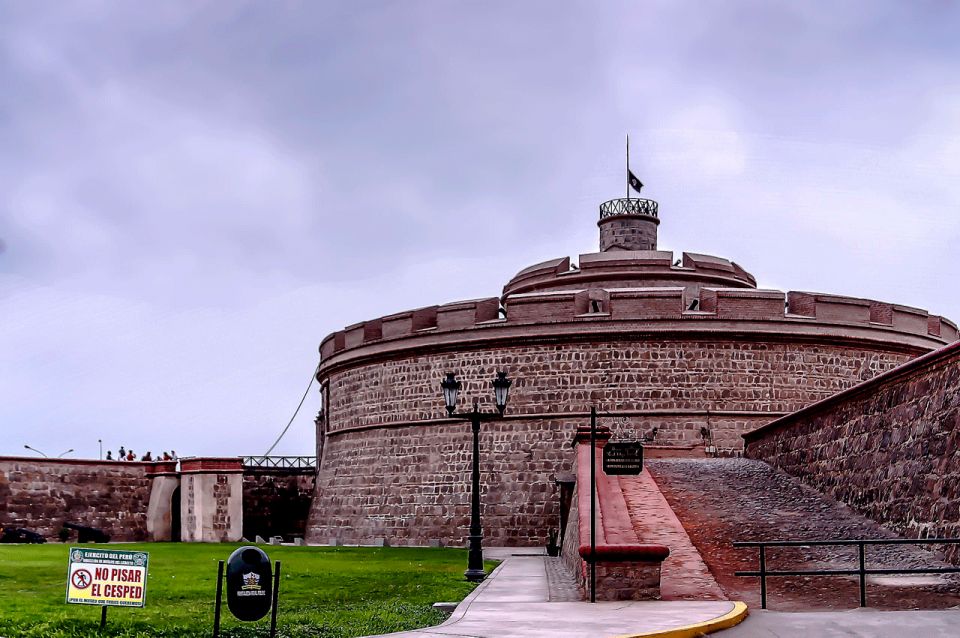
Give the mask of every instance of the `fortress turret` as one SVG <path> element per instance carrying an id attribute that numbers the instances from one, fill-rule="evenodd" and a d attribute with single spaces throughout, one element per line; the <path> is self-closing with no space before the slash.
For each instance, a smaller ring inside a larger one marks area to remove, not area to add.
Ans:
<path id="1" fill-rule="evenodd" d="M 637 198 L 618 198 L 600 204 L 600 219 L 598 223 L 600 230 L 600 251 L 605 252 L 614 250 L 644 251 L 657 249 L 658 203 L 652 200 Z"/>

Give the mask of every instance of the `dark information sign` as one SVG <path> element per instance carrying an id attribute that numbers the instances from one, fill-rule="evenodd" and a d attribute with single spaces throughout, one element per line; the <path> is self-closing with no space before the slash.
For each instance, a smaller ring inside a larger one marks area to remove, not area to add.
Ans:
<path id="1" fill-rule="evenodd" d="M 643 468 L 643 445 L 638 441 L 622 441 L 618 442 L 610 441 L 603 447 L 602 465 L 604 473 L 610 475 L 635 475 L 640 474 Z"/>

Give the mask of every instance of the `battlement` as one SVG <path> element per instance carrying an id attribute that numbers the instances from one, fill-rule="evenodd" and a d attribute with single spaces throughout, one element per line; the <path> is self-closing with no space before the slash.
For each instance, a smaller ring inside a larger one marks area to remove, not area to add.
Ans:
<path id="1" fill-rule="evenodd" d="M 619 249 L 598 253 L 580 254 L 578 266 L 572 264 L 569 257 L 554 259 L 531 266 L 520 271 L 504 287 L 501 299 L 504 303 L 513 295 L 538 292 L 596 287 L 604 288 L 629 287 L 659 287 L 682 286 L 693 292 L 701 285 L 731 288 L 756 288 L 756 279 L 736 263 L 723 258 L 693 253 L 683 253 L 676 261 L 672 251 Z"/>
<path id="2" fill-rule="evenodd" d="M 950 321 L 920 309 L 872 300 L 809 292 L 788 292 L 751 288 L 700 287 L 698 297 L 690 299 L 684 286 L 587 288 L 514 294 L 509 296 L 505 307 L 506 317 L 500 318 L 500 304 L 497 298 L 470 300 L 406 311 L 352 325 L 325 338 L 319 347 L 323 361 L 345 350 L 369 344 L 427 335 L 479 329 L 502 329 L 517 326 L 625 322 L 657 322 L 662 327 L 677 330 L 709 329 L 720 332 L 741 330 L 729 322 L 743 322 L 743 330 L 758 323 L 768 323 L 765 332 L 792 331 L 798 326 L 815 326 L 817 335 L 830 326 L 878 330 L 877 339 L 894 341 L 907 336 L 922 337 L 932 348 L 958 339 L 957 325 Z M 533 268 L 563 268 L 563 260 L 555 260 Z M 664 260 L 661 256 L 651 252 L 651 260 Z M 721 266 L 729 267 L 730 262 L 720 262 Z M 701 256 L 684 255 L 692 260 Z"/>
<path id="3" fill-rule="evenodd" d="M 321 342 L 320 349 L 321 359 L 324 360 L 341 351 L 369 343 L 440 331 L 449 331 L 465 329 L 492 322 L 496 323 L 501 321 L 499 317 L 500 305 L 498 298 L 483 299 L 462 301 L 410 310 L 351 325 L 340 331 L 330 334 Z"/>

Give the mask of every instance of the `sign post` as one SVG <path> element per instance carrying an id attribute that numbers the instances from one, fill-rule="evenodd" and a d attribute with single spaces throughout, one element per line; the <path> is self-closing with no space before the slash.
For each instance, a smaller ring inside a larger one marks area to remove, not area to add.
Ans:
<path id="1" fill-rule="evenodd" d="M 590 436 L 590 493 L 591 497 L 590 518 L 590 603 L 596 603 L 596 531 L 595 529 L 596 517 L 596 435 L 597 417 L 596 408 L 594 405 L 591 409 Z"/>
<path id="2" fill-rule="evenodd" d="M 67 579 L 66 602 L 72 604 L 84 604 L 101 606 L 101 631 L 105 626 L 108 606 L 133 607 L 145 607 L 149 555 L 145 552 L 101 549 L 91 549 L 74 547 L 70 548 Z"/>

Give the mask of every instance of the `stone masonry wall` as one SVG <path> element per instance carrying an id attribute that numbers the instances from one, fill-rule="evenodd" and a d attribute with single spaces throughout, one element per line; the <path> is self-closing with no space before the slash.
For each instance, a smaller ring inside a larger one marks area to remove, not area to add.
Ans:
<path id="1" fill-rule="evenodd" d="M 318 479 L 307 537 L 311 542 L 325 542 L 334 537 L 346 543 L 367 543 L 382 538 L 395 545 L 426 545 L 436 539 L 450 545 L 464 545 L 468 535 L 470 504 L 470 471 L 472 440 L 469 422 L 456 422 L 437 425 L 362 431 L 329 438 Z M 574 451 L 569 446 L 575 429 L 557 420 L 542 422 L 496 422 L 483 424 L 480 436 L 481 462 L 481 511 L 486 545 L 545 545 L 549 526 L 559 526 L 559 497 L 552 479 L 556 473 L 569 470 Z"/>
<path id="2" fill-rule="evenodd" d="M 590 405 L 623 417 L 609 422 L 616 436 L 639 436 L 658 426 L 657 442 L 701 443 L 700 427 L 710 428 L 714 444 L 731 452 L 738 450 L 740 433 L 892 368 L 910 358 L 907 354 L 833 345 L 722 340 L 665 340 L 580 342 L 441 353 L 387 359 L 334 371 L 323 379 L 330 391 L 326 411 L 328 431 L 308 528 L 308 540 L 321 543 L 335 536 L 346 542 L 370 542 L 381 537 L 398 544 L 425 544 L 434 539 L 458 545 L 466 537 L 469 512 L 469 424 L 445 419 L 439 385 L 445 371 L 457 371 L 464 384 L 460 407 L 479 397 L 484 408 L 491 409 L 490 380 L 498 369 L 506 370 L 514 381 L 506 420 L 484 425 L 481 434 L 485 536 L 492 544 L 541 545 L 547 541 L 547 529 L 558 526 L 558 505 L 554 478 L 571 467 L 573 452 L 569 446 L 577 426 L 587 423 Z"/>
<path id="3" fill-rule="evenodd" d="M 740 448 L 738 436 L 747 426 L 756 427 L 763 420 L 789 413 L 892 368 L 912 358 L 906 354 L 840 346 L 748 341 L 667 340 L 619 341 L 612 340 L 446 353 L 393 359 L 347 369 L 329 376 L 329 433 L 357 428 L 433 420 L 444 417 L 439 383 L 446 371 L 456 371 L 464 385 L 461 402 L 479 398 L 489 407 L 492 396 L 489 384 L 496 370 L 504 369 L 513 380 L 508 416 L 545 418 L 587 414 L 594 402 L 601 410 L 623 414 L 638 434 L 653 426 L 661 426 L 660 436 L 683 442 L 699 442 L 701 424 L 733 431 L 730 445 Z"/>
<path id="4" fill-rule="evenodd" d="M 657 249 L 657 223 L 647 218 L 627 216 L 618 216 L 605 219 L 600 221 L 600 249 L 602 253 L 616 246 L 626 250 L 652 251 Z"/>
<path id="5" fill-rule="evenodd" d="M 102 529 L 116 541 L 140 541 L 148 539 L 146 525 L 151 479 L 145 473 L 152 464 L 133 462 L 110 462 L 0 457 L 0 526 L 24 527 L 36 531 L 53 541 L 65 521 Z"/>
<path id="6" fill-rule="evenodd" d="M 266 539 L 279 535 L 288 540 L 294 537 L 304 537 L 312 498 L 315 486 L 316 473 L 314 469 L 264 468 L 245 467 L 243 477 L 243 536 L 252 541 L 258 534 Z"/>
<path id="7" fill-rule="evenodd" d="M 893 371 L 746 435 L 746 455 L 766 462 L 796 477 L 906 537 L 960 537 L 960 343 L 955 343 L 913 361 Z M 955 545 L 947 552 L 954 562 L 960 561 L 960 552 Z"/>

